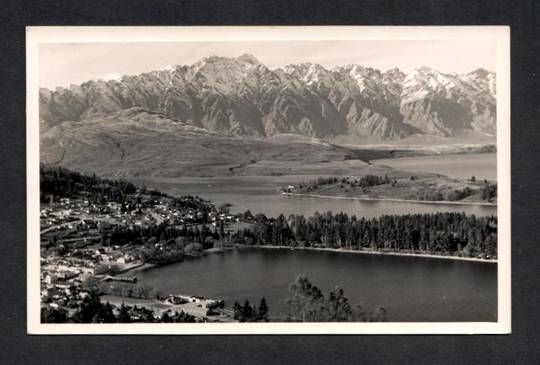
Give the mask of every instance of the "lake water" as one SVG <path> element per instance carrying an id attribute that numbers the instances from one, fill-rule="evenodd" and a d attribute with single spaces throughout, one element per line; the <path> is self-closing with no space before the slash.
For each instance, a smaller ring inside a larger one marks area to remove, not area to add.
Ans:
<path id="1" fill-rule="evenodd" d="M 374 160 L 372 163 L 386 165 L 403 171 L 437 173 L 456 178 L 468 179 L 474 176 L 478 179 L 497 180 L 497 160 L 496 153 L 482 153 L 480 154 L 464 154 L 446 155 L 428 156 L 404 157 L 389 159 Z"/>
<path id="2" fill-rule="evenodd" d="M 150 188 L 154 188 L 172 195 L 198 195 L 213 202 L 218 206 L 224 203 L 232 203 L 231 211 L 235 213 L 242 212 L 249 210 L 254 214 L 263 213 L 268 216 L 276 216 L 282 213 L 287 217 L 291 214 L 313 215 L 316 211 L 323 212 L 329 211 L 336 212 L 344 212 L 350 215 L 369 217 L 378 217 L 384 214 L 399 214 L 445 212 L 464 212 L 477 215 L 497 215 L 497 208 L 492 206 L 449 204 L 436 204 L 405 202 L 381 201 L 364 201 L 343 199 L 299 197 L 284 196 L 279 193 L 280 188 L 315 179 L 320 176 L 306 176 L 291 175 L 287 176 L 243 176 L 212 178 L 193 178 L 189 177 L 170 179 L 141 179 L 137 182 L 143 182 Z"/>
<path id="3" fill-rule="evenodd" d="M 163 294 L 178 293 L 200 295 L 227 300 L 228 304 L 246 299 L 257 302 L 265 296 L 274 315 L 281 315 L 287 311 L 286 299 L 288 283 L 301 273 L 326 292 L 335 285 L 341 286 L 352 304 L 361 304 L 367 308 L 373 308 L 379 305 L 385 307 L 392 321 L 495 321 L 497 312 L 497 269 L 495 264 L 409 257 L 351 254 L 343 253 L 278 250 L 247 249 L 211 255 L 139 273 L 140 282 L 157 287 Z M 232 203 L 232 212 L 242 212 L 249 209 L 254 214 L 260 212 L 270 216 L 297 214 L 311 215 L 317 211 L 345 212 L 352 216 L 377 217 L 384 214 L 398 214 L 444 212 L 462 212 L 479 215 L 497 215 L 496 206 L 440 204 L 382 201 L 367 201 L 281 196 L 279 188 L 319 177 L 318 176 L 243 176 L 212 178 L 141 179 L 147 186 L 175 195 L 198 195 L 217 204 Z M 408 171 L 422 171 L 439 173 L 454 177 L 467 178 L 474 175 L 479 179 L 495 179 L 494 154 L 404 158 L 376 161 Z"/>
<path id="4" fill-rule="evenodd" d="M 279 317 L 287 313 L 288 284 L 299 274 L 304 274 L 325 293 L 336 285 L 341 286 L 352 305 L 360 304 L 368 310 L 381 305 L 388 311 L 389 321 L 497 321 L 497 264 L 437 259 L 312 251 L 259 249 L 253 248 L 210 254 L 201 258 L 190 260 L 137 273 L 140 283 L 155 286 L 164 294 L 178 294 L 201 295 L 226 301 L 228 307 L 236 301 L 243 302 L 246 298 L 257 305 L 262 295 L 266 298 L 272 315 Z"/>

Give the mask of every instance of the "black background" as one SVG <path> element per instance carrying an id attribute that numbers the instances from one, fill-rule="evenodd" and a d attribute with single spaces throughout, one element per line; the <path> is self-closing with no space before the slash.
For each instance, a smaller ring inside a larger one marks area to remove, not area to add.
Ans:
<path id="1" fill-rule="evenodd" d="M 372 1 L 176 1 L 104 0 L 42 1 L 0 1 L 0 101 L 0 149 L 1 153 L 0 228 L 0 363 L 28 364 L 33 363 L 73 364 L 146 363 L 289 363 L 367 363 L 380 364 L 395 363 L 434 364 L 447 363 L 540 364 L 539 337 L 539 240 L 537 235 L 540 216 L 538 207 L 539 195 L 539 119 L 538 66 L 540 56 L 538 26 L 539 6 L 533 1 L 438 1 L 432 0 Z M 27 25 L 511 25 L 512 73 L 512 256 L 513 335 L 492 336 L 177 336 L 26 336 L 26 283 L 25 76 L 25 29 Z"/>

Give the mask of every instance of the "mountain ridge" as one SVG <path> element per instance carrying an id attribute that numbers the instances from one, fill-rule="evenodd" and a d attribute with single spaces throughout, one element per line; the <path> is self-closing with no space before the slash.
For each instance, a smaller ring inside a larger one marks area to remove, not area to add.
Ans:
<path id="1" fill-rule="evenodd" d="M 478 69 L 464 75 L 446 74 L 425 66 L 419 68 L 407 74 L 396 68 L 383 72 L 373 68 L 352 64 L 329 69 L 317 64 L 305 63 L 270 69 L 251 55 L 244 54 L 236 58 L 216 56 L 206 57 L 190 66 L 176 65 L 168 69 L 123 76 L 118 80 L 92 80 L 66 88 L 40 89 L 40 118 L 44 130 L 66 121 L 82 121 L 105 116 L 130 108 L 138 107 L 162 113 L 172 119 L 181 120 L 187 124 L 218 133 L 241 137 L 269 138 L 277 134 L 288 133 L 317 138 L 329 138 L 342 135 L 391 140 L 418 134 L 450 136 L 467 131 L 495 134 L 496 117 L 495 96 L 495 74 L 486 70 Z"/>

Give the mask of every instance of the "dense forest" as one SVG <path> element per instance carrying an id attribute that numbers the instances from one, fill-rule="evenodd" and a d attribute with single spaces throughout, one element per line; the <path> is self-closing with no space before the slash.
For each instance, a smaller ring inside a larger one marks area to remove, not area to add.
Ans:
<path id="1" fill-rule="evenodd" d="M 493 216 L 487 217 L 479 217 L 458 213 L 413 214 L 403 215 L 384 215 L 378 218 L 359 218 L 342 213 L 335 214 L 328 212 L 323 214 L 317 213 L 313 216 L 291 215 L 288 220 L 282 215 L 276 218 L 268 218 L 261 214 L 253 216 L 253 226 L 239 231 L 233 234 L 232 241 L 252 245 L 267 245 L 280 246 L 342 248 L 355 250 L 366 249 L 381 251 L 398 251 L 437 254 L 471 257 L 486 257 L 495 258 L 497 254 L 497 218 Z"/>
<path id="2" fill-rule="evenodd" d="M 224 238 L 226 234 L 224 231 L 224 225 L 221 221 L 216 228 L 211 229 L 205 224 L 189 226 L 185 224 L 181 225 L 169 225 L 165 223 L 143 227 L 138 226 L 130 227 L 126 227 L 118 226 L 114 227 L 109 240 L 104 244 L 116 244 L 121 245 L 131 243 L 142 245 L 145 244 L 166 243 L 180 245 L 184 245 L 188 243 L 198 244 L 203 248 L 212 248 L 209 238 L 214 239 Z"/>
<path id="3" fill-rule="evenodd" d="M 222 226 L 211 229 L 204 225 L 194 227 L 158 225 L 142 228 L 136 227 L 132 229 L 116 227 L 111 236 L 111 242 L 117 244 L 162 242 L 167 251 L 202 249 L 211 248 L 218 241 L 235 244 L 308 247 L 340 248 L 353 250 L 366 249 L 380 251 L 423 253 L 469 257 L 497 258 L 497 218 L 493 216 L 479 217 L 462 213 L 444 213 L 393 215 L 384 215 L 378 218 L 360 218 L 342 213 L 334 214 L 329 212 L 308 217 L 301 215 L 291 215 L 288 219 L 281 215 L 275 218 L 269 218 L 262 214 L 253 215 L 247 212 L 241 215 L 245 222 L 250 223 L 249 227 L 230 233 L 224 231 Z"/>

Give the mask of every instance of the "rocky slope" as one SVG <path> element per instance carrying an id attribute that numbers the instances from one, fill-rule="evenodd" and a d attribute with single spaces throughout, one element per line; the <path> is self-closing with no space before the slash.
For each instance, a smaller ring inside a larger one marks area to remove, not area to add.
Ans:
<path id="1" fill-rule="evenodd" d="M 60 126 L 64 121 L 79 122 L 78 127 L 90 120 L 107 118 L 117 112 L 135 107 L 161 113 L 165 117 L 182 121 L 187 125 L 230 136 L 266 138 L 279 134 L 287 133 L 319 138 L 325 138 L 339 135 L 392 139 L 418 134 L 449 136 L 468 131 L 491 134 L 495 132 L 496 109 L 495 104 L 495 74 L 481 69 L 465 75 L 447 75 L 424 66 L 407 75 L 397 69 L 385 72 L 357 65 L 349 65 L 328 70 L 317 64 L 299 64 L 271 70 L 249 54 L 237 58 L 208 57 L 190 66 L 175 66 L 167 70 L 155 71 L 133 76 L 124 76 L 119 80 L 94 80 L 53 91 L 46 89 L 40 89 L 40 116 L 43 132 L 56 126 L 67 130 L 67 126 Z"/>

